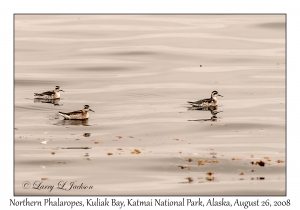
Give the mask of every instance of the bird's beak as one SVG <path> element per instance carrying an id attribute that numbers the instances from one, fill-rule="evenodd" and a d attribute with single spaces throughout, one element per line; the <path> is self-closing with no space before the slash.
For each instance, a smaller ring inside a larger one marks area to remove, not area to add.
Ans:
<path id="1" fill-rule="evenodd" d="M 60 91 L 65 92 L 64 90 L 60 90 Z"/>
<path id="2" fill-rule="evenodd" d="M 95 112 L 91 109 L 88 110 L 93 112 Z"/>
<path id="3" fill-rule="evenodd" d="M 218 95 L 218 96 L 223 97 L 225 97 L 219 94 Z"/>

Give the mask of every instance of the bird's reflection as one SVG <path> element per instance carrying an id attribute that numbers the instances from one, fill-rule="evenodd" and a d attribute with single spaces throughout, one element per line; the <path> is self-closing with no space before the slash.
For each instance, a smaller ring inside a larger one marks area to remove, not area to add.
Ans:
<path id="1" fill-rule="evenodd" d="M 61 106 L 64 104 L 59 104 L 60 100 L 59 98 L 57 99 L 34 99 L 34 103 L 46 103 L 53 104 L 55 106 Z"/>
<path id="2" fill-rule="evenodd" d="M 190 111 L 194 110 L 197 111 L 210 111 L 212 115 L 216 115 L 221 112 L 223 111 L 218 111 L 218 107 L 217 106 L 213 106 L 211 107 L 188 107 L 187 109 Z"/>
<path id="3" fill-rule="evenodd" d="M 64 126 L 68 125 L 83 126 L 91 126 L 88 123 L 88 119 L 83 119 L 85 120 L 61 120 L 59 121 L 55 124 L 54 125 Z"/>
<path id="4" fill-rule="evenodd" d="M 211 118 L 205 119 L 189 120 L 187 121 L 209 121 L 214 122 L 218 120 L 217 114 L 223 111 L 218 111 L 218 107 L 217 106 L 213 106 L 211 107 L 188 107 L 189 112 L 190 111 L 192 110 L 199 111 L 209 111 L 211 114 L 212 115 Z"/>
<path id="5" fill-rule="evenodd" d="M 211 118 L 207 119 L 203 119 L 191 120 L 187 120 L 190 121 L 209 121 L 214 122 L 218 120 L 218 117 L 215 115 L 214 114 Z"/>
<path id="6" fill-rule="evenodd" d="M 221 112 L 222 112 L 224 111 L 211 110 L 211 114 L 215 116 L 216 115 Z"/>

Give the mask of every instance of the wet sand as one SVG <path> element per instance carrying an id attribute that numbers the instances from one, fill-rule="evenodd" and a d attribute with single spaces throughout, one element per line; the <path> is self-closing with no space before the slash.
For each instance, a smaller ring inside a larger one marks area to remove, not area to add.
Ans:
<path id="1" fill-rule="evenodd" d="M 286 195 L 285 130 L 285 16 L 281 15 L 139 15 L 57 16 L 15 15 L 15 195 Z M 209 97 L 214 89 L 225 97 L 219 99 L 217 121 L 211 121 L 211 111 L 189 110 L 187 102 Z M 25 182 L 43 181 L 42 185 L 56 185 L 60 181 L 83 183 L 88 186 L 93 186 L 92 190 L 49 190 L 24 189 L 21 185 Z M 58 116 L 58 111 L 66 112 L 81 109 L 86 103 L 94 110 L 87 121 L 66 121 Z M 54 89 L 59 84 L 64 91 L 55 104 L 34 100 L 33 93 Z M 74 147 L 88 147 L 91 149 L 74 149 Z M 40 143 L 49 140 L 46 145 Z M 91 133 L 85 138 L 84 133 Z"/>

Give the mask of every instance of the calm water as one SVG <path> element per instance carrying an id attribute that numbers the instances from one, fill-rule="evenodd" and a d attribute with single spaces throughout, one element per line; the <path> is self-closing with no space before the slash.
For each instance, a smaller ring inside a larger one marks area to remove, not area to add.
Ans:
<path id="1" fill-rule="evenodd" d="M 285 195 L 285 167 L 285 16 L 241 16 L 169 15 L 143 16 L 101 15 L 75 16 L 69 15 L 35 16 L 17 15 L 15 19 L 15 195 L 220 195 Z M 203 110 L 189 110 L 187 102 L 209 97 L 213 89 L 225 96 L 219 99 L 218 113 L 212 122 L 212 112 Z M 22 183 L 40 181 L 45 185 L 56 185 L 60 180 L 93 186 L 92 190 L 50 190 L 23 189 Z M 65 121 L 58 115 L 58 111 L 66 112 L 81 109 L 86 103 L 94 110 L 87 121 Z M 54 102 L 34 100 L 33 93 L 53 90 L 57 84 L 66 92 L 61 93 L 61 99 Z M 84 146 L 91 149 L 77 149 Z M 264 166 L 259 165 L 260 161 L 265 162 Z"/>

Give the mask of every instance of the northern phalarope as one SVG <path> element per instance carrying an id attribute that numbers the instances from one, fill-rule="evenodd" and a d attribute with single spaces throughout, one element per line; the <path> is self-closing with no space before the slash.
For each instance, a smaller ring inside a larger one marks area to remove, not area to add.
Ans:
<path id="1" fill-rule="evenodd" d="M 61 112 L 59 112 L 59 116 L 60 114 L 65 120 L 69 120 L 76 119 L 81 120 L 88 119 L 89 115 L 88 111 L 90 111 L 95 112 L 89 108 L 89 105 L 85 105 L 83 109 L 81 110 L 79 110 L 67 113 Z"/>
<path id="2" fill-rule="evenodd" d="M 41 93 L 34 93 L 34 96 L 36 96 L 36 99 L 56 99 L 60 98 L 60 93 L 59 93 L 60 91 L 64 92 L 64 91 L 60 89 L 60 86 L 56 86 L 54 90 L 52 91 L 48 91 Z"/>
<path id="3" fill-rule="evenodd" d="M 217 96 L 219 96 L 224 97 L 221 95 L 217 93 L 219 92 L 215 91 L 212 91 L 211 96 L 211 98 L 203 99 L 193 102 L 188 101 L 188 103 L 195 107 L 207 107 L 216 106 L 218 105 L 218 101 Z"/>

